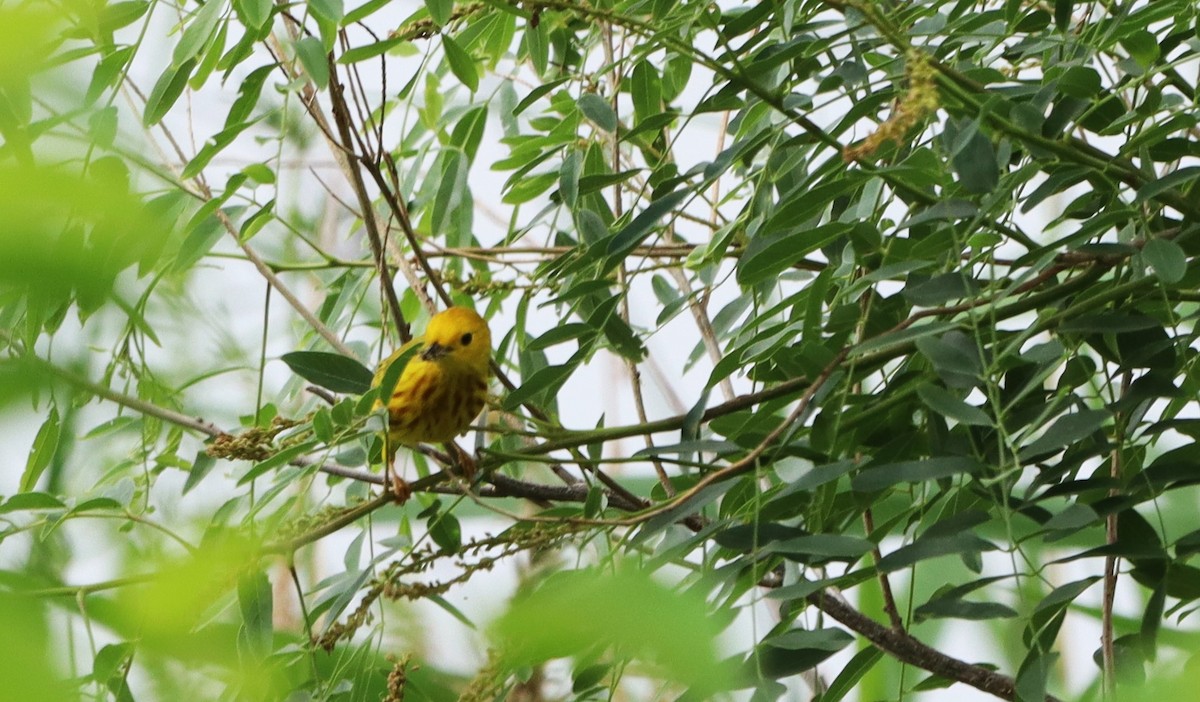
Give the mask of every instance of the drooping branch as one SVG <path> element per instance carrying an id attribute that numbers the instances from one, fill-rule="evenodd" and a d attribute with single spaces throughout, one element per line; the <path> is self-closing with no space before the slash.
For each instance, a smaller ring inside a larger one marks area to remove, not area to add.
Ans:
<path id="1" fill-rule="evenodd" d="M 809 603 L 848 628 L 863 636 L 882 651 L 896 659 L 948 679 L 965 684 L 1005 700 L 1014 700 L 1016 696 L 1016 687 L 1014 679 L 985 667 L 965 662 L 931 647 L 904 631 L 886 627 L 853 608 L 835 592 L 826 590 L 808 596 Z M 1057 698 L 1047 694 L 1045 702 L 1058 702 Z"/>

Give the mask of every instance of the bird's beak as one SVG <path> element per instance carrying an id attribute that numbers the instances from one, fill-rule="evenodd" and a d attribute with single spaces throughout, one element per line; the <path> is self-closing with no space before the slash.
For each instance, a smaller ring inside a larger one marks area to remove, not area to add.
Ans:
<path id="1" fill-rule="evenodd" d="M 420 354 L 422 359 L 426 361 L 435 361 L 445 356 L 450 352 L 450 348 L 435 342 L 428 345 Z"/>

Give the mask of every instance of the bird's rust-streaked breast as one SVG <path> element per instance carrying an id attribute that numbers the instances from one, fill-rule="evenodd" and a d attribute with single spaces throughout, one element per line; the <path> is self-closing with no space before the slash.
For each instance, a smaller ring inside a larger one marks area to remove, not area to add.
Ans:
<path id="1" fill-rule="evenodd" d="M 393 401 L 389 403 L 389 430 L 394 440 L 406 444 L 449 441 L 465 431 L 483 408 L 486 401 L 487 385 L 485 379 L 472 373 L 462 372 L 435 363 L 413 360 L 405 375 L 411 375 L 407 382 L 393 393 Z"/>

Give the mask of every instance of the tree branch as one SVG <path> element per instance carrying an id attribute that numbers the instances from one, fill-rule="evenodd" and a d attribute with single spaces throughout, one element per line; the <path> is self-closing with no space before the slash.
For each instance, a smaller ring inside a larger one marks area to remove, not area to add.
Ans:
<path id="1" fill-rule="evenodd" d="M 906 632 L 884 626 L 856 610 L 837 594 L 829 590 L 807 596 L 808 603 L 867 639 L 878 648 L 896 659 L 948 679 L 966 684 L 1005 700 L 1016 700 L 1015 679 L 981 666 L 965 662 L 941 652 L 925 644 Z M 1057 698 L 1047 694 L 1045 702 L 1058 702 Z"/>

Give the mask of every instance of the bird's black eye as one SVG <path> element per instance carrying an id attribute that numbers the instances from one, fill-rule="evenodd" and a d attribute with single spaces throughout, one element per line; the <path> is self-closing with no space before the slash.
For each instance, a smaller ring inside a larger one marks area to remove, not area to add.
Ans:
<path id="1" fill-rule="evenodd" d="M 466 333 L 462 335 L 460 342 L 464 346 L 468 346 L 471 342 L 473 338 L 472 333 Z"/>

